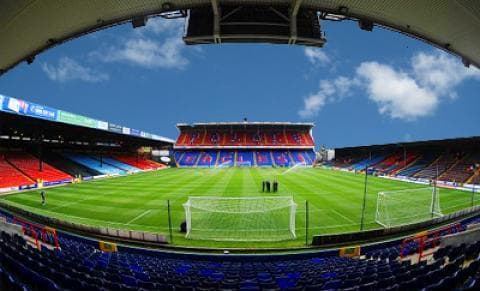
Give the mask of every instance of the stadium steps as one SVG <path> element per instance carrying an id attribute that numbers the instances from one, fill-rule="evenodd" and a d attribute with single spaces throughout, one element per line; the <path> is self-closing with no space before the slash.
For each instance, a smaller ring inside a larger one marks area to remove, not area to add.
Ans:
<path id="1" fill-rule="evenodd" d="M 175 161 L 177 166 L 177 167 L 181 167 L 179 162 L 181 161 L 186 153 L 187 152 L 182 152 L 182 153 L 179 158 L 179 159 Z"/>
<path id="2" fill-rule="evenodd" d="M 288 155 L 291 161 L 293 161 L 294 165 L 296 162 L 291 152 L 292 151 L 288 151 Z"/>
<path id="3" fill-rule="evenodd" d="M 253 166 L 257 167 L 257 160 L 256 151 L 253 151 L 252 156 L 253 154 Z"/>
<path id="4" fill-rule="evenodd" d="M 216 159 L 215 162 L 214 166 L 217 167 L 218 165 L 218 164 L 220 157 L 220 151 L 217 151 Z"/>
<path id="5" fill-rule="evenodd" d="M 395 170 L 390 173 L 390 174 L 395 175 L 400 172 L 408 168 L 413 165 L 421 159 L 421 155 L 418 155 L 416 159 L 415 159 L 405 166 Z"/>
<path id="6" fill-rule="evenodd" d="M 472 176 L 468 179 L 467 180 L 465 183 L 474 183 L 472 182 L 476 179 L 474 178 L 479 178 L 480 180 L 480 169 L 478 170 L 476 170 Z"/>
<path id="7" fill-rule="evenodd" d="M 0 156 L 0 187 L 13 187 L 22 185 L 31 184 L 32 180 L 27 176 L 16 168 L 15 166 L 10 163 L 2 156 Z"/>
<path id="8" fill-rule="evenodd" d="M 28 174 L 18 167 L 13 163 L 6 157 L 3 159 L 11 166 L 16 170 L 22 174 L 23 176 L 36 183 L 38 181 L 33 177 L 29 176 Z"/>
<path id="9" fill-rule="evenodd" d="M 199 162 L 200 162 L 202 155 L 203 152 L 200 152 L 198 155 L 198 156 L 194 164 L 195 167 L 197 167 Z"/>
<path id="10" fill-rule="evenodd" d="M 237 158 L 237 151 L 234 151 L 233 166 L 234 167 L 236 167 L 237 163 L 236 164 Z"/>
<path id="11" fill-rule="evenodd" d="M 444 155 L 440 155 L 435 159 L 431 162 L 432 163 L 426 165 L 423 169 L 417 172 L 413 175 L 413 177 L 417 177 L 417 175 L 425 169 L 426 169 L 432 166 L 440 160 L 443 156 Z"/>
<path id="12" fill-rule="evenodd" d="M 58 154 L 52 153 L 44 153 L 44 158 L 49 164 L 58 169 L 73 176 L 82 175 L 80 176 L 85 177 L 99 175 L 101 174 L 97 171 L 93 170 L 66 158 Z"/>
<path id="13" fill-rule="evenodd" d="M 458 164 L 462 162 L 469 157 L 467 156 L 469 155 L 465 155 L 465 156 L 459 159 L 448 168 L 441 174 L 439 176 L 437 179 L 442 180 L 443 177 L 444 179 L 444 176 L 448 175 L 449 171 L 455 168 Z"/>
<path id="14" fill-rule="evenodd" d="M 128 164 L 120 161 L 108 156 L 104 156 L 103 159 L 103 163 L 105 163 L 109 165 L 117 168 L 124 171 L 131 171 L 135 172 L 136 171 L 140 171 L 140 169 L 131 165 Z M 92 158 L 97 158 L 95 159 L 99 160 L 99 157 L 97 156 L 92 156 Z"/>
<path id="15" fill-rule="evenodd" d="M 274 159 L 273 151 L 268 152 L 270 153 L 271 161 L 273 167 L 276 167 L 275 157 Z"/>

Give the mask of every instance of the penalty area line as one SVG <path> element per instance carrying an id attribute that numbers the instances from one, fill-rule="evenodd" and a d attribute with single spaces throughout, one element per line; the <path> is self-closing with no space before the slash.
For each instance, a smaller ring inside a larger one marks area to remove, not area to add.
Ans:
<path id="1" fill-rule="evenodd" d="M 339 216 L 352 223 L 356 223 L 356 222 L 346 216 L 334 209 L 328 209 L 330 210 Z"/>
<path id="2" fill-rule="evenodd" d="M 149 209 L 151 210 L 147 210 L 139 215 L 135 217 L 126 223 L 126 225 L 128 225 L 135 221 L 136 220 L 137 220 L 151 212 L 153 210 Z"/>

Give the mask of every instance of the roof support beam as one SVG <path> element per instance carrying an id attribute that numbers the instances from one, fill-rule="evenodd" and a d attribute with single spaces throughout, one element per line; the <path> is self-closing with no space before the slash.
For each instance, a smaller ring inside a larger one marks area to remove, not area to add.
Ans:
<path id="1" fill-rule="evenodd" d="M 221 43 L 220 28 L 220 9 L 219 5 L 218 0 L 211 0 L 212 9 L 213 13 L 213 33 L 214 43 Z"/>
<path id="2" fill-rule="evenodd" d="M 290 19 L 290 38 L 288 43 L 291 44 L 295 44 L 297 39 L 297 17 L 299 9 L 303 1 L 304 0 L 293 0 L 291 5 L 290 12 L 289 21 Z"/>

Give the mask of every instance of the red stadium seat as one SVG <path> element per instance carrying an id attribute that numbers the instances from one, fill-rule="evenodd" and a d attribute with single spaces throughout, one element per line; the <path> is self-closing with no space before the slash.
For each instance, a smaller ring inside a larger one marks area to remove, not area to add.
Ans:
<path id="1" fill-rule="evenodd" d="M 62 180 L 71 179 L 71 176 L 55 168 L 44 162 L 43 162 L 41 172 L 39 169 L 39 160 L 33 156 L 27 153 L 23 152 L 11 152 L 6 154 L 6 159 L 13 165 L 31 179 L 35 181 L 39 179 L 43 180 L 45 182 L 57 181 Z"/>

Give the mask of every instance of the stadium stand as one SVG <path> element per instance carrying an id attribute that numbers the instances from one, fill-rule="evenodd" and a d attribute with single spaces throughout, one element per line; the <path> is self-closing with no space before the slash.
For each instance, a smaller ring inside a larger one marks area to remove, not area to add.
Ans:
<path id="1" fill-rule="evenodd" d="M 19 171 L 14 167 L 4 158 L 4 153 L 0 157 L 0 188 L 6 188 L 23 185 L 28 185 L 34 183 L 32 180 Z"/>
<path id="2" fill-rule="evenodd" d="M 93 176 L 100 175 L 100 173 L 92 169 L 85 167 L 66 158 L 65 158 L 59 154 L 51 152 L 53 153 L 44 153 L 43 158 L 47 163 L 62 171 L 71 175 L 71 176 L 75 176 L 88 177 Z"/>
<path id="3" fill-rule="evenodd" d="M 430 236 L 428 248 L 432 252 L 422 260 L 415 259 L 420 250 L 416 236 L 391 243 L 381 243 L 365 247 L 365 255 L 358 257 L 339 257 L 337 251 L 324 251 L 294 255 L 235 256 L 223 255 L 189 255 L 161 252 L 135 248 L 123 247 L 117 252 L 103 252 L 98 247 L 98 242 L 65 233 L 58 234 L 59 248 L 47 247 L 54 242 L 48 236 L 41 248 L 33 247 L 27 237 L 0 231 L 0 290 L 7 290 L 245 290 L 423 290 L 478 290 L 480 286 L 480 242 L 465 242 L 457 244 L 442 244 L 443 237 L 461 235 L 472 224 L 478 223 L 479 217 L 474 217 L 426 235 Z M 14 222 L 8 216 L 7 221 Z"/>
<path id="4" fill-rule="evenodd" d="M 94 158 L 99 161 L 100 161 L 101 158 L 104 163 L 105 163 L 120 169 L 129 172 L 138 172 L 140 169 L 125 163 L 119 161 L 109 157 L 101 157 L 94 155 L 90 156 Z"/>
<path id="5" fill-rule="evenodd" d="M 434 161 L 429 165 L 415 174 L 414 177 L 422 178 L 427 179 L 434 179 L 438 177 L 448 169 L 454 165 L 459 159 L 461 159 L 460 155 L 456 153 L 448 153 L 441 155 L 438 159 Z"/>
<path id="6" fill-rule="evenodd" d="M 385 159 L 374 166 L 373 167 L 374 171 L 379 172 L 386 174 L 390 174 L 402 168 L 404 168 L 408 165 L 419 156 L 413 153 L 408 153 L 405 158 L 404 153 L 394 153 L 394 154 L 387 157 Z"/>
<path id="7" fill-rule="evenodd" d="M 217 155 L 218 157 L 218 152 L 214 151 L 202 151 L 201 153 L 200 151 L 200 156 L 198 161 L 197 166 L 204 167 L 211 167 L 216 165 Z"/>
<path id="8" fill-rule="evenodd" d="M 200 152 L 196 151 L 188 151 L 183 154 L 180 160 L 177 161 L 177 162 L 179 166 L 188 167 L 196 166 L 199 159 Z"/>
<path id="9" fill-rule="evenodd" d="M 256 165 L 259 166 L 272 166 L 272 160 L 271 151 L 256 151 L 255 153 L 256 161 Z"/>
<path id="10" fill-rule="evenodd" d="M 356 163 L 351 165 L 351 168 L 358 171 L 360 170 L 364 170 L 366 167 L 370 167 L 375 165 L 383 160 L 385 158 L 382 156 L 372 156 L 371 158 L 367 158 L 360 161 Z"/>
<path id="11" fill-rule="evenodd" d="M 102 163 L 102 162 L 96 159 L 83 154 L 77 153 L 63 153 L 63 156 L 84 166 L 103 174 L 125 174 L 125 171 L 116 167 L 110 165 L 106 163 Z"/>
<path id="12" fill-rule="evenodd" d="M 480 153 L 467 153 L 463 159 L 459 159 L 455 164 L 442 174 L 439 178 L 439 180 L 446 181 L 457 182 L 461 183 L 465 182 L 474 175 L 475 163 L 480 161 Z"/>
<path id="13" fill-rule="evenodd" d="M 219 156 L 218 163 L 217 161 L 217 166 L 222 167 L 230 167 L 235 165 L 235 151 L 220 151 Z"/>
<path id="14" fill-rule="evenodd" d="M 273 160 L 276 166 L 285 167 L 289 166 L 292 164 L 293 164 L 290 158 L 289 152 L 287 151 L 272 151 Z"/>
<path id="15" fill-rule="evenodd" d="M 148 170 L 164 168 L 166 166 L 164 165 L 159 163 L 139 156 L 136 157 L 126 154 L 121 155 L 117 154 L 112 156 L 117 160 L 121 162 L 142 170 Z"/>
<path id="16" fill-rule="evenodd" d="M 430 153 L 426 152 L 428 153 L 422 153 L 421 157 L 411 164 L 405 168 L 397 172 L 398 177 L 399 176 L 412 176 L 416 173 L 420 171 L 427 166 L 431 164 L 438 158 L 438 154 L 434 153 Z"/>
<path id="17" fill-rule="evenodd" d="M 61 171 L 56 169 L 43 161 L 41 170 L 40 168 L 40 161 L 35 157 L 25 152 L 16 151 L 6 153 L 5 159 L 25 175 L 34 181 L 41 180 L 45 182 L 51 182 L 56 181 L 67 180 L 72 178 L 71 176 Z"/>
<path id="18" fill-rule="evenodd" d="M 310 132 L 314 124 L 302 123 L 298 124 L 292 123 L 256 123 L 242 122 L 240 123 L 203 123 L 190 125 L 182 124 L 176 125 L 180 132 L 175 145 L 174 157 L 178 166 L 185 167 L 206 166 L 210 167 L 219 166 L 223 167 L 240 166 L 277 166 L 286 167 L 300 164 L 313 165 L 315 161 L 314 142 Z"/>
<path id="19" fill-rule="evenodd" d="M 235 165 L 238 166 L 242 167 L 243 166 L 248 166 L 246 167 L 254 166 L 254 155 L 253 151 L 237 151 L 236 154 L 236 158 Z"/>

